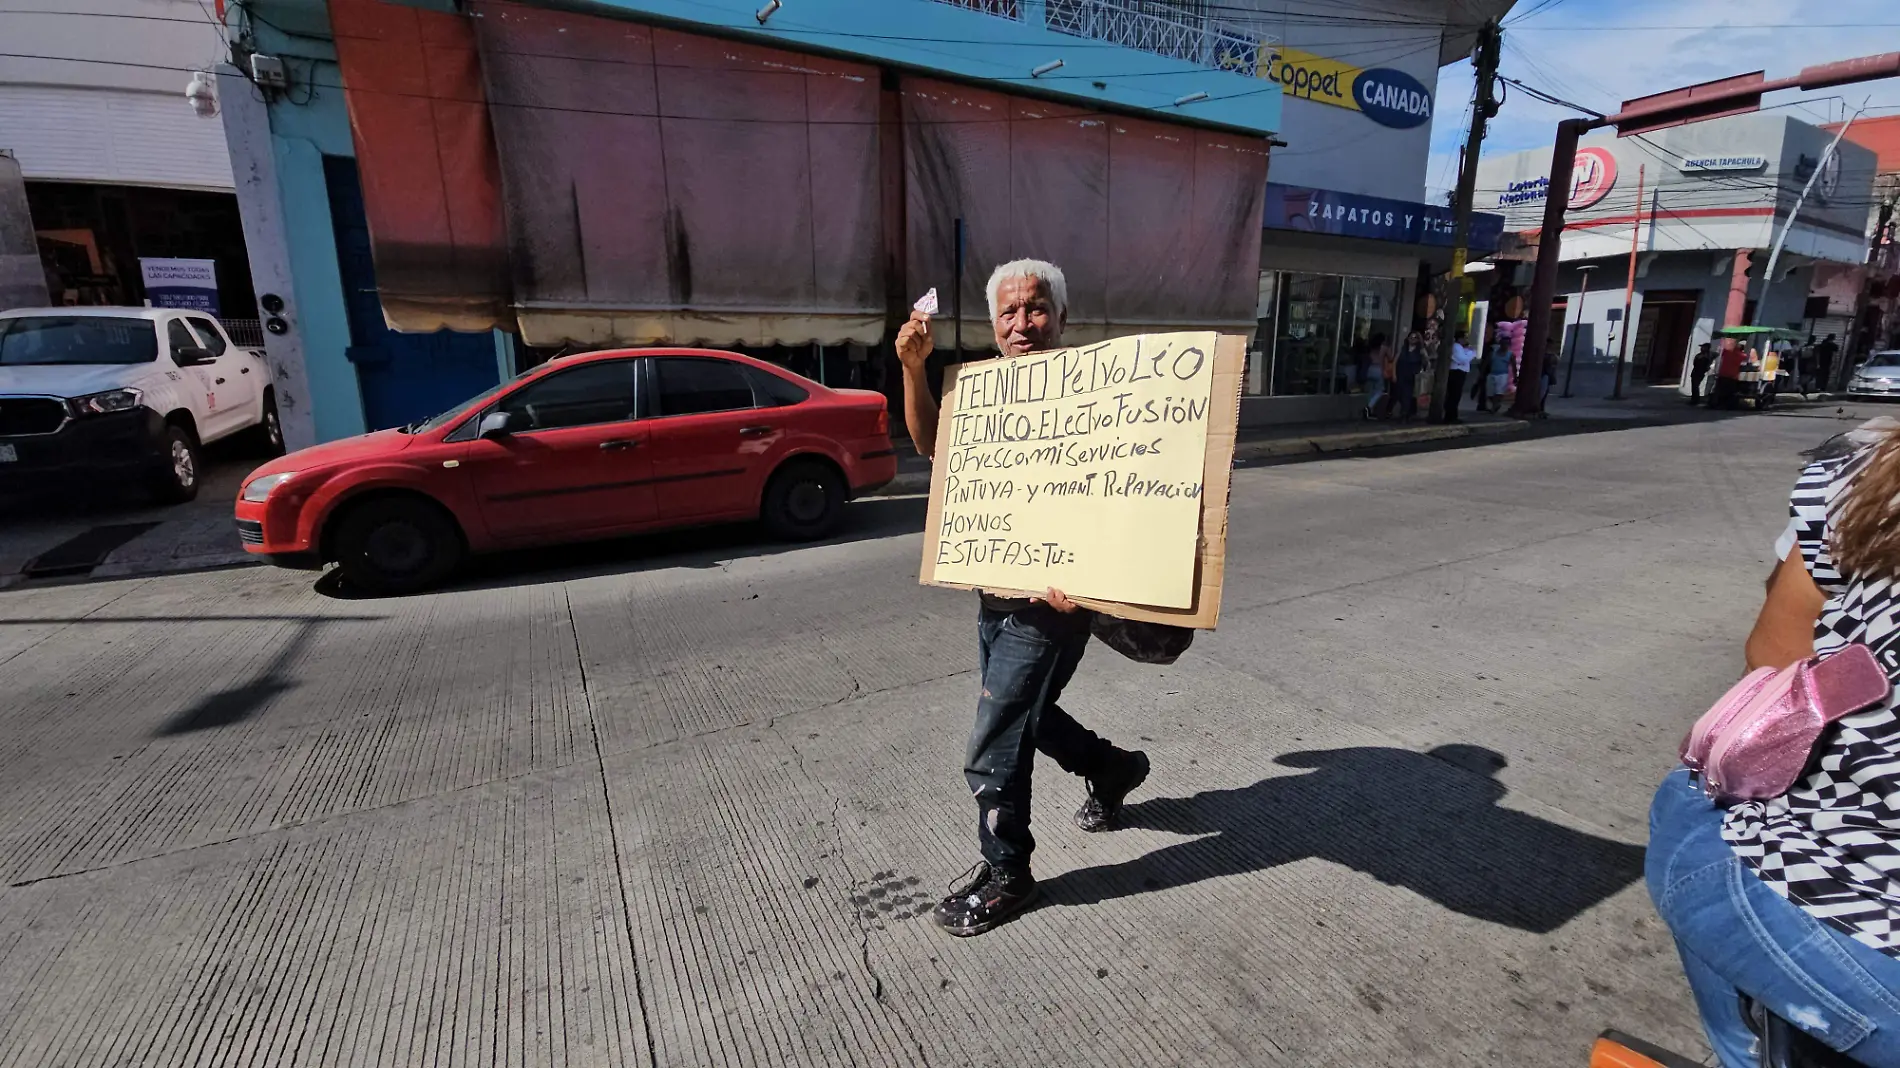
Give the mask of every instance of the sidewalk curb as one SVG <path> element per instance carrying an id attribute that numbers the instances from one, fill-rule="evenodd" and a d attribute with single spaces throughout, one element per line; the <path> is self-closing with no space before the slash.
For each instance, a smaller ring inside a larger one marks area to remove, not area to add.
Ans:
<path id="1" fill-rule="evenodd" d="M 159 559 L 145 559 L 125 561 L 106 561 L 95 568 L 85 577 L 96 580 L 115 579 L 213 570 L 260 565 L 265 562 L 254 554 L 241 550 L 196 554 Z"/>
<path id="2" fill-rule="evenodd" d="M 1399 427 L 1253 442 L 1240 442 L 1235 449 L 1235 460 L 1249 460 L 1307 453 L 1329 453 L 1383 446 L 1424 442 L 1474 436 L 1519 433 L 1528 429 L 1529 423 L 1517 420 L 1502 422 L 1470 423 Z"/>
<path id="3" fill-rule="evenodd" d="M 1519 420 L 1495 422 L 1410 426 L 1253 441 L 1238 441 L 1234 455 L 1235 461 L 1240 462 L 1294 455 L 1335 453 L 1367 448 L 1476 436 L 1508 435 L 1527 431 L 1530 423 Z M 900 472 L 891 482 L 873 491 L 860 495 L 860 499 L 894 497 L 928 493 L 930 485 L 930 471 Z"/>

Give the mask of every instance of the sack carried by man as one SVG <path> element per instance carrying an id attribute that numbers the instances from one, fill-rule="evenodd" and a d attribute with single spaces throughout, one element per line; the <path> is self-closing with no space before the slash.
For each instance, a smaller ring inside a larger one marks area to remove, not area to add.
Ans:
<path id="1" fill-rule="evenodd" d="M 1194 635 L 1194 629 L 1170 625 L 1128 620 L 1097 613 L 1091 621 L 1091 630 L 1095 637 L 1128 658 L 1145 664 L 1168 665 L 1176 661 L 1190 646 Z"/>
<path id="2" fill-rule="evenodd" d="M 1865 644 L 1851 644 L 1826 657 L 1810 659 L 1781 669 L 1761 668 L 1747 675 L 1700 717 L 1682 743 L 1680 753 L 1683 764 L 1699 776 L 1705 793 L 1718 802 L 1770 799 L 1786 793 L 1802 775 L 1823 732 L 1835 721 L 1887 700 L 1892 683 Z"/>

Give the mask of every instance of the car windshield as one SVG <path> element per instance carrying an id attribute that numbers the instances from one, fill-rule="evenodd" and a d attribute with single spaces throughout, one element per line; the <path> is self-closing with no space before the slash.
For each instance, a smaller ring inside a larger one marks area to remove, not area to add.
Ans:
<path id="1" fill-rule="evenodd" d="M 411 434 L 425 432 L 438 428 L 488 404 L 499 394 L 540 369 L 536 367 L 522 371 L 511 380 L 501 383 L 450 409 L 427 419 L 401 427 L 402 432 Z"/>
<path id="2" fill-rule="evenodd" d="M 1900 351 L 1875 352 L 1867 360 L 1865 366 L 1869 368 L 1887 368 L 1900 367 Z"/>
<path id="3" fill-rule="evenodd" d="M 126 317 L 49 315 L 0 319 L 0 366 L 41 365 L 117 365 L 155 362 L 158 352 L 157 337 L 153 322 L 144 318 Z"/>

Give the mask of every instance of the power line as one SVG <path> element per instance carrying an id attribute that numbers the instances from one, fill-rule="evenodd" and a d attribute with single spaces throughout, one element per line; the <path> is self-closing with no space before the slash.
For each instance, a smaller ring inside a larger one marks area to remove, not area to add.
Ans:
<path id="1" fill-rule="evenodd" d="M 1520 24 L 1554 9 L 1562 4 L 1566 0 L 1539 0 L 1534 5 L 1520 14 L 1507 21 L 1504 25 L 1514 29 Z"/>

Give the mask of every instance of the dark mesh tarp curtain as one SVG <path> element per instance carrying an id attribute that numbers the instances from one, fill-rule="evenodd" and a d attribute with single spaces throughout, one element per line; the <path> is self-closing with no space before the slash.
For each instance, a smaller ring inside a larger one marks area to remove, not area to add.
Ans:
<path id="1" fill-rule="evenodd" d="M 485 1 L 472 7 L 500 155 L 518 312 L 524 336 L 535 344 L 689 342 L 724 344 L 877 343 L 885 325 L 878 169 L 879 72 L 872 67 L 595 17 Z"/>
<path id="2" fill-rule="evenodd" d="M 963 306 L 965 347 L 991 344 L 985 284 L 994 265 L 1024 256 L 1048 260 L 1062 268 L 1069 284 L 1069 343 L 1152 330 L 1215 327 L 1244 332 L 1255 328 L 1261 219 L 1268 163 L 1265 140 L 1094 112 L 919 77 L 902 80 L 906 172 L 907 270 L 912 289 L 937 285 L 946 296 L 955 260 L 954 219 L 965 219 L 966 249 Z M 947 316 L 938 325 L 940 345 L 950 325 Z"/>
<path id="3" fill-rule="evenodd" d="M 381 302 L 390 326 L 406 332 L 429 332 L 443 328 L 471 331 L 513 327 L 496 155 L 471 27 L 465 17 L 367 0 L 330 0 L 329 8 L 357 156 Z"/>
<path id="4" fill-rule="evenodd" d="M 397 330 L 515 328 L 532 345 L 880 343 L 911 300 L 934 285 L 948 298 L 954 259 L 954 219 L 966 219 L 965 347 L 990 343 L 984 284 L 996 263 L 1029 255 L 1061 264 L 1070 280 L 1070 341 L 1180 327 L 1253 329 L 1268 148 L 1264 139 L 1107 114 L 919 77 L 883 78 L 879 68 L 620 20 L 479 0 L 463 15 L 425 11 L 374 0 L 330 0 L 385 312 Z"/>

